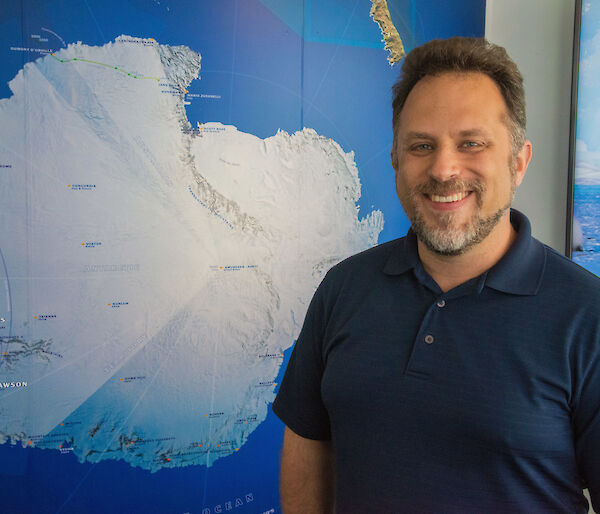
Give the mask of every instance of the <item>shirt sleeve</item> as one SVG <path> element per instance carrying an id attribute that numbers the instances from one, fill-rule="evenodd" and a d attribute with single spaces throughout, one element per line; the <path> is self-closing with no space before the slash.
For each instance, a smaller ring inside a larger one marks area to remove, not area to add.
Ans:
<path id="1" fill-rule="evenodd" d="M 573 414 L 573 422 L 575 434 L 575 451 L 580 473 L 584 481 L 584 485 L 589 491 L 593 507 L 596 512 L 600 512 L 600 338 L 597 338 L 595 344 L 586 352 L 579 356 L 578 374 L 579 382 Z"/>
<path id="2" fill-rule="evenodd" d="M 326 326 L 326 318 L 324 304 L 325 279 L 319 287 L 310 304 L 299 336 L 293 351 L 273 406 L 273 411 L 291 430 L 302 437 L 315 440 L 329 440 L 331 437 L 328 413 L 323 403 L 321 393 L 321 381 L 324 370 L 324 364 L 322 352 L 323 339 Z"/>

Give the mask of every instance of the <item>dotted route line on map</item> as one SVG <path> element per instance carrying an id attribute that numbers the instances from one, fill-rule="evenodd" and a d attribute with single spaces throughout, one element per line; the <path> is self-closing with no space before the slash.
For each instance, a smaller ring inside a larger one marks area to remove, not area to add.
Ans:
<path id="1" fill-rule="evenodd" d="M 51 56 L 56 60 L 62 63 L 77 61 L 90 63 L 106 67 L 106 68 L 113 69 L 130 77 L 136 79 L 146 79 L 155 80 L 160 83 L 160 79 L 155 77 L 151 77 L 139 76 L 135 74 L 127 72 L 128 71 L 118 68 L 120 67 L 110 65 L 108 64 L 81 58 L 77 58 L 63 59 L 56 57 L 54 53 L 51 54 Z"/>

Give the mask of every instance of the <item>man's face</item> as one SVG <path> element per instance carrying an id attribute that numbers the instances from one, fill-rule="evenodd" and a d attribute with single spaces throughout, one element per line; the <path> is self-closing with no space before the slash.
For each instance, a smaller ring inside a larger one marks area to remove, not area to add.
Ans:
<path id="1" fill-rule="evenodd" d="M 484 240 L 504 217 L 512 201 L 515 188 L 521 183 L 529 158 L 522 155 L 513 155 L 507 122 L 508 115 L 505 103 L 498 87 L 492 79 L 482 73 L 446 73 L 438 76 L 426 76 L 417 83 L 408 96 L 400 115 L 395 147 L 392 152 L 392 160 L 396 173 L 396 185 L 398 196 L 418 238 L 433 252 L 448 255 L 458 255 Z"/>

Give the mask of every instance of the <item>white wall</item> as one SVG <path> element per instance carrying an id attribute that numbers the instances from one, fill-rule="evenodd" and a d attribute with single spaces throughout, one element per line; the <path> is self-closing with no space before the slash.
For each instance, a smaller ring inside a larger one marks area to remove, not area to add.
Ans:
<path id="1" fill-rule="evenodd" d="M 505 47 L 524 75 L 527 102 L 528 138 L 533 142 L 533 158 L 524 181 L 516 194 L 515 207 L 527 214 L 531 222 L 534 236 L 562 253 L 565 249 L 571 81 L 573 34 L 574 26 L 574 0 L 487 0 L 485 33 L 489 40 Z"/>

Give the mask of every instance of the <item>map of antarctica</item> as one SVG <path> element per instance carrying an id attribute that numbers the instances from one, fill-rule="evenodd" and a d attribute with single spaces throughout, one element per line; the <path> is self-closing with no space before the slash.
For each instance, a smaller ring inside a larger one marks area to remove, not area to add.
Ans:
<path id="1" fill-rule="evenodd" d="M 379 210 L 359 219 L 355 203 L 360 199 L 360 183 L 352 152 L 345 153 L 336 142 L 307 128 L 290 135 L 282 130 L 265 140 L 215 121 L 191 127 L 184 110 L 186 89 L 201 73 L 201 54 L 186 47 L 162 45 L 153 39 L 122 36 L 99 48 L 76 43 L 26 65 L 10 84 L 14 96 L 0 103 L 0 140 L 12 150 L 10 182 L 2 187 L 0 201 L 6 212 L 1 229 L 16 244 L 2 250 L 4 261 L 11 264 L 11 273 L 4 281 L 1 383 L 26 383 L 26 387 L 5 391 L 1 399 L 0 438 L 50 449 L 67 440 L 81 461 L 118 458 L 148 469 L 206 463 L 237 451 L 265 417 L 285 349 L 296 336 L 313 290 L 332 263 L 375 244 L 384 220 Z M 24 104 L 35 100 L 35 127 L 28 127 L 28 136 L 45 144 L 27 155 L 22 134 Z M 25 184 L 24 164 L 35 170 L 35 185 Z M 12 254 L 32 244 L 35 248 L 26 261 Z M 25 403 L 35 415 L 20 416 Z"/>
<path id="2" fill-rule="evenodd" d="M 0 474 L 6 490 L 1 508 L 16 513 L 26 501 L 28 512 L 118 512 L 116 505 L 131 505 L 129 512 L 217 513 L 238 509 L 245 512 L 278 512 L 277 473 L 283 427 L 270 408 L 312 296 L 328 269 L 350 255 L 404 234 L 409 227 L 396 197 L 391 164 L 391 90 L 406 50 L 462 21 L 459 11 L 427 19 L 410 0 L 303 1 L 287 0 L 187 0 L 19 1 L 0 8 L 0 206 Z M 473 23 L 461 31 L 470 34 L 483 29 Z"/>

